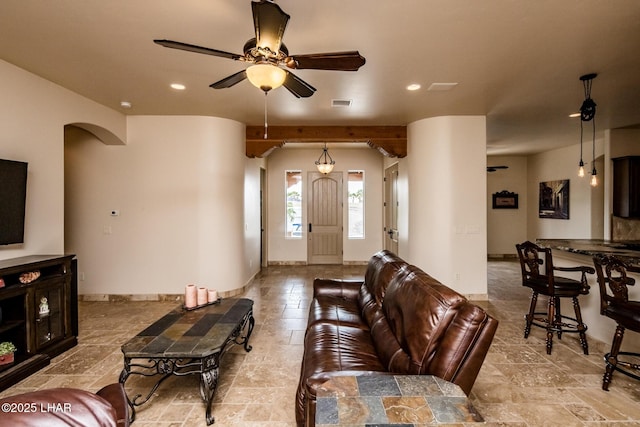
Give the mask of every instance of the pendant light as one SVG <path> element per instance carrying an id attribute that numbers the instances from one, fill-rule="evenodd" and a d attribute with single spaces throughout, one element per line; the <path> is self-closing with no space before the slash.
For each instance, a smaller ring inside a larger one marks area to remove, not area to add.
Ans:
<path id="1" fill-rule="evenodd" d="M 597 186 L 597 173 L 595 165 L 595 126 L 596 104 L 591 97 L 592 80 L 598 75 L 596 73 L 592 73 L 581 76 L 580 79 L 583 83 L 584 92 L 585 98 L 580 108 L 580 158 L 578 175 L 583 178 L 584 174 L 584 164 L 582 156 L 583 138 L 583 122 L 592 121 L 592 171 L 590 185 L 594 187 Z"/>
<path id="2" fill-rule="evenodd" d="M 323 174 L 327 174 L 331 173 L 334 167 L 335 162 L 329 154 L 326 143 L 324 145 L 323 151 L 318 159 L 315 163 L 319 172 Z"/>

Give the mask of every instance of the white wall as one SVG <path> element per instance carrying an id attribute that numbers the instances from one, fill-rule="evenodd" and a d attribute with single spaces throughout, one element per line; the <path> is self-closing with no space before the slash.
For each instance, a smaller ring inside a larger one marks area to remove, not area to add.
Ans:
<path id="1" fill-rule="evenodd" d="M 407 177 L 406 185 L 408 197 L 408 214 L 403 213 L 408 219 L 408 241 L 403 241 L 403 257 L 443 283 L 466 295 L 481 297 L 487 295 L 487 267 L 486 156 L 486 119 L 482 116 L 448 116 L 425 119 L 408 125 L 408 155 L 400 164 L 400 174 Z"/>
<path id="2" fill-rule="evenodd" d="M 592 221 L 602 223 L 603 210 L 596 210 L 591 206 L 597 204 L 602 205 L 603 195 L 599 194 L 607 187 L 605 177 L 607 173 L 603 170 L 598 171 L 599 186 L 593 189 L 589 184 L 591 165 L 591 156 L 584 156 L 585 166 L 585 177 L 581 178 L 577 177 L 579 156 L 579 144 L 562 148 L 530 156 L 528 164 L 528 174 L 529 178 L 527 191 L 528 223 L 527 235 L 529 240 L 542 239 L 581 239 L 602 238 L 602 234 L 592 229 Z M 561 180 L 570 179 L 569 212 L 569 220 L 539 218 L 538 212 L 539 182 Z M 602 143 L 596 141 L 596 158 L 602 157 L 603 153 Z M 592 152 L 590 147 L 584 152 Z"/>
<path id="3" fill-rule="evenodd" d="M 75 122 L 92 123 L 106 129 L 117 139 L 126 140 L 126 125 L 125 116 L 14 66 L 0 59 L 0 115 L 3 119 L 0 135 L 0 158 L 23 161 L 29 164 L 26 208 L 25 241 L 23 245 L 0 246 L 0 260 L 33 254 L 62 254 L 64 250 L 64 125 Z"/>
<path id="4" fill-rule="evenodd" d="M 207 117 L 167 116 L 129 116 L 128 121 L 129 140 L 127 146 L 106 146 L 90 135 L 77 130 L 68 132 L 66 152 L 67 210 L 67 248 L 78 255 L 80 276 L 79 293 L 92 295 L 113 294 L 151 295 L 158 294 L 181 294 L 188 283 L 230 292 L 244 286 L 259 267 L 259 165 L 246 159 L 244 152 L 244 125 L 231 120 Z M 119 216 L 110 216 L 111 210 L 119 210 Z M 245 216 L 245 202 L 249 205 Z"/>
<path id="5" fill-rule="evenodd" d="M 285 170 L 301 170 L 303 178 L 303 204 L 302 223 L 307 225 L 306 192 L 307 171 L 317 171 L 314 163 L 321 153 L 321 149 L 297 148 L 284 148 L 272 152 L 267 158 L 268 184 L 268 261 L 273 262 L 294 262 L 305 263 L 307 259 L 307 236 L 306 227 L 302 228 L 302 239 L 285 239 Z M 347 239 L 347 209 L 343 209 L 344 236 L 343 241 L 343 262 L 357 262 L 368 261 L 373 254 L 382 248 L 383 186 L 383 156 L 376 150 L 369 148 L 346 148 L 349 144 L 333 144 L 336 146 L 329 145 L 329 153 L 336 162 L 335 171 L 340 171 L 344 173 L 343 188 L 343 197 L 346 207 L 347 195 L 347 171 L 352 170 L 365 170 L 365 239 Z"/>
<path id="6" fill-rule="evenodd" d="M 521 156 L 492 156 L 487 159 L 487 166 L 504 165 L 509 169 L 499 169 L 494 172 L 487 173 L 487 254 L 492 255 L 516 255 L 515 244 L 526 240 L 527 220 L 527 157 Z M 518 194 L 518 209 L 492 209 L 492 194 L 505 190 Z"/>

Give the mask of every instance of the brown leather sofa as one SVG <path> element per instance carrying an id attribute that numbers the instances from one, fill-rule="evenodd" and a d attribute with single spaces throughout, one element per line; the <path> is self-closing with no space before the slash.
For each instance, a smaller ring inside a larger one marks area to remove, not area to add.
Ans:
<path id="1" fill-rule="evenodd" d="M 296 400 L 296 419 L 298 426 L 315 426 L 316 388 L 333 376 L 387 372 L 397 374 L 417 375 L 422 374 L 434 375 L 459 385 L 466 394 L 470 392 L 487 353 L 499 322 L 490 316 L 481 308 L 471 303 L 463 296 L 442 284 L 418 268 L 405 262 L 391 252 L 381 251 L 374 255 L 369 262 L 363 281 L 315 279 L 314 290 L 304 342 L 304 352 Z"/>
<path id="2" fill-rule="evenodd" d="M 7 426 L 36 427 L 64 427 L 71 426 L 94 427 L 129 427 L 129 409 L 126 396 L 122 384 L 115 383 L 104 387 L 95 393 L 73 388 L 51 388 L 7 397 L 0 400 L 0 425 Z"/>

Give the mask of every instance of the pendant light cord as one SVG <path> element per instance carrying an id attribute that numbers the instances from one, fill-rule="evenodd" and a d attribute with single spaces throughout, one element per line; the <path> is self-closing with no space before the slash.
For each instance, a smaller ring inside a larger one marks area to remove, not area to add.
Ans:
<path id="1" fill-rule="evenodd" d="M 264 114 L 264 139 L 266 139 L 268 138 L 268 134 L 267 113 L 267 97 L 268 93 L 269 92 L 265 91 Z"/>
<path id="2" fill-rule="evenodd" d="M 580 164 L 583 164 L 583 122 L 581 118 L 580 123 Z"/>
<path id="3" fill-rule="evenodd" d="M 596 172 L 595 163 L 595 137 L 596 133 L 595 124 L 595 117 L 592 121 L 594 122 L 592 124 L 593 128 L 593 132 L 592 139 L 593 143 L 592 148 L 592 162 L 593 174 L 597 173 Z"/>

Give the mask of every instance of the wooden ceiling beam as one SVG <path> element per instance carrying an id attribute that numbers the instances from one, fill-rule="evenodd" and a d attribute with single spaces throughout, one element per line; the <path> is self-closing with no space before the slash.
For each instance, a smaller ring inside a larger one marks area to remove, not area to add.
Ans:
<path id="1" fill-rule="evenodd" d="M 407 137 L 406 126 L 269 126 L 268 131 L 268 137 L 264 139 L 264 126 L 246 126 L 246 155 L 251 158 L 258 157 L 266 157 L 273 149 L 281 147 L 287 142 L 303 143 L 307 142 L 312 143 L 322 142 L 341 143 L 365 142 L 371 147 L 378 150 L 384 155 L 390 157 L 405 157 L 407 153 Z"/>

